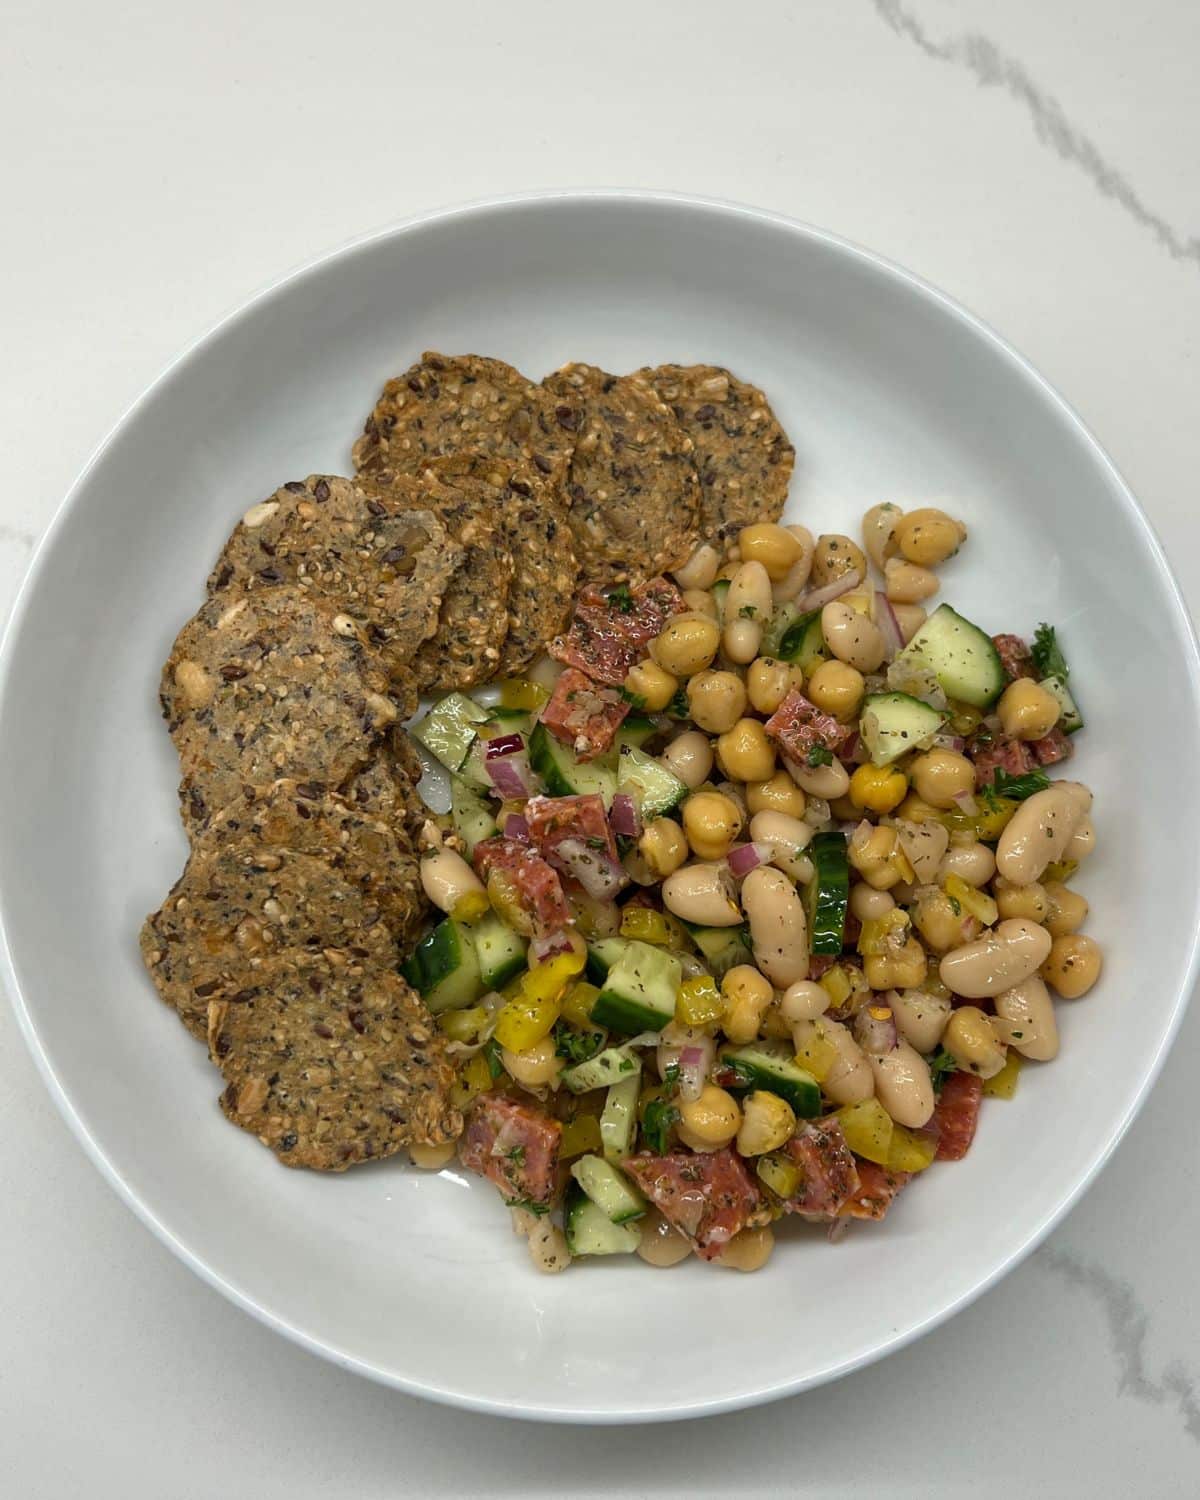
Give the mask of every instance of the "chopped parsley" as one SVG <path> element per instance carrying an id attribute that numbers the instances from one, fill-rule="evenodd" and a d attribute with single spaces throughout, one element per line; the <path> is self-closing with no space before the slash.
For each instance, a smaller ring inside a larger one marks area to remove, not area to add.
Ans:
<path id="1" fill-rule="evenodd" d="M 536 1216 L 544 1216 L 550 1212 L 550 1205 L 538 1203 L 530 1199 L 506 1199 L 504 1203 L 511 1208 L 522 1209 Z"/>
<path id="2" fill-rule="evenodd" d="M 806 760 L 808 766 L 813 767 L 832 764 L 834 758 L 830 749 L 823 745 L 814 745 L 807 751 Z"/>
<path id="3" fill-rule="evenodd" d="M 654 1153 L 661 1155 L 668 1149 L 670 1131 L 681 1117 L 677 1107 L 665 1099 L 652 1099 L 646 1104 L 642 1124 L 642 1136 L 644 1144 Z"/>
<path id="4" fill-rule="evenodd" d="M 1034 666 L 1041 678 L 1057 677 L 1065 684 L 1069 677 L 1069 668 L 1058 644 L 1055 628 L 1043 622 L 1038 626 L 1031 649 L 1031 655 Z"/>
<path id="5" fill-rule="evenodd" d="M 610 590 L 606 596 L 609 606 L 623 613 L 628 614 L 634 610 L 634 601 L 631 591 L 627 585 L 622 584 Z"/>
<path id="6" fill-rule="evenodd" d="M 960 917 L 962 910 L 961 904 L 958 899 L 952 896 L 948 896 L 947 898 L 953 914 Z"/>
<path id="7" fill-rule="evenodd" d="M 559 1022 L 554 1029 L 555 1055 L 574 1065 L 588 1061 L 602 1050 L 604 1042 L 604 1032 L 599 1030 L 590 1032 L 577 1031 L 563 1022 Z"/>
<path id="8" fill-rule="evenodd" d="M 608 846 L 606 840 L 599 836 L 592 835 L 587 837 L 585 841 L 587 847 L 596 850 L 606 850 Z"/>
<path id="9" fill-rule="evenodd" d="M 482 1054 L 486 1060 L 492 1080 L 498 1079 L 504 1071 L 503 1064 L 500 1057 L 500 1047 L 494 1038 L 490 1038 L 484 1045 Z"/>
<path id="10" fill-rule="evenodd" d="M 943 1047 L 929 1059 L 929 1066 L 932 1084 L 935 1094 L 940 1092 L 948 1076 L 959 1069 L 954 1057 Z"/>
<path id="11" fill-rule="evenodd" d="M 515 1165 L 520 1166 L 524 1165 L 526 1156 L 526 1147 L 519 1143 L 506 1153 L 507 1159 Z"/>
<path id="12" fill-rule="evenodd" d="M 751 604 L 746 604 L 741 607 L 739 611 L 739 618 L 748 619 L 754 619 L 758 612 L 757 607 Z"/>
<path id="13" fill-rule="evenodd" d="M 665 1091 L 669 1094 L 673 1093 L 679 1086 L 681 1071 L 679 1063 L 675 1063 L 668 1066 L 664 1071 L 662 1077 L 662 1084 Z"/>
<path id="14" fill-rule="evenodd" d="M 1043 770 L 1038 769 L 1016 776 L 1011 775 L 1002 769 L 997 769 L 993 781 L 981 790 L 981 795 L 988 804 L 994 806 L 998 798 L 1005 798 L 1014 801 L 1022 801 L 1049 787 L 1050 779 Z"/>
<path id="15" fill-rule="evenodd" d="M 646 702 L 644 695 L 634 692 L 622 687 L 619 691 L 620 698 L 635 710 L 641 710 L 645 708 Z"/>
<path id="16" fill-rule="evenodd" d="M 677 720 L 688 720 L 690 716 L 690 709 L 685 688 L 680 687 L 673 696 L 665 711 L 668 717 Z"/>

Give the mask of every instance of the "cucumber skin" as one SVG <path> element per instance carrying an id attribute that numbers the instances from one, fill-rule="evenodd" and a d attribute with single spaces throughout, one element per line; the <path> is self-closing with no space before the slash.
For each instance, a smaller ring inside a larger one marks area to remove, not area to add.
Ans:
<path id="1" fill-rule="evenodd" d="M 825 831 L 814 835 L 806 851 L 814 865 L 814 876 L 808 890 L 812 893 L 809 899 L 810 946 L 813 953 L 828 956 L 839 956 L 843 949 L 849 892 L 849 866 L 846 836 L 842 833 Z"/>

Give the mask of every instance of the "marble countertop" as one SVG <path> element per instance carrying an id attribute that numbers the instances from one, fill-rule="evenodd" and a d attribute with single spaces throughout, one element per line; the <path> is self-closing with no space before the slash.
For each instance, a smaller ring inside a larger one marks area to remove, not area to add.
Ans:
<path id="1" fill-rule="evenodd" d="M 0 504 L 0 616 L 6 614 L 37 538 L 95 443 L 171 356 L 230 307 L 288 266 L 419 208 L 530 186 L 624 184 L 677 188 L 764 204 L 833 229 L 907 265 L 964 302 L 1009 337 L 1082 412 L 1142 500 L 1194 605 L 1200 602 L 1200 381 L 1200 133 L 1194 81 L 1200 10 L 1191 0 L 1007 0 L 762 0 L 746 5 L 615 0 L 590 10 L 539 0 L 412 7 L 375 0 L 175 0 L 65 0 L 53 7 L 17 0 L 0 11 L 2 237 L 0 402 L 7 436 Z M 0 1488 L 14 1497 L 194 1496 L 688 1494 L 1190 1496 L 1200 1492 L 1200 1304 L 1192 1285 L 1200 1218 L 1195 1081 L 1200 1065 L 1200 1011 L 1192 1010 L 1152 1097 L 1104 1175 L 1046 1245 L 981 1301 L 919 1344 L 843 1382 L 775 1406 L 669 1430 L 542 1430 L 427 1406 L 335 1370 L 268 1333 L 199 1282 L 136 1222 L 86 1161 L 42 1088 L 6 1008 L 0 1008 Z"/>

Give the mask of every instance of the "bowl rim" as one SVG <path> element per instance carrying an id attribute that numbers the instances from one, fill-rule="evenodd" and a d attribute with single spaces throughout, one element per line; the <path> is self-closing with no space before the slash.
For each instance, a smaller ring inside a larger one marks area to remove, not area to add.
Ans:
<path id="1" fill-rule="evenodd" d="M 1110 456 L 1072 405 L 1014 346 L 966 306 L 896 262 L 838 234 L 777 211 L 707 195 L 637 187 L 563 188 L 515 191 L 422 211 L 349 239 L 298 264 L 263 285 L 183 347 L 138 394 L 97 443 L 36 544 L 0 641 L 0 734 L 4 727 L 9 678 L 26 615 L 50 554 L 81 501 L 89 479 L 106 452 L 175 373 L 239 322 L 304 280 L 379 243 L 432 226 L 524 211 L 548 205 L 632 204 L 742 220 L 786 232 L 848 258 L 916 295 L 985 343 L 1056 412 L 1106 474 L 1118 502 L 1141 535 L 1179 625 L 1193 693 L 1200 698 L 1200 640 L 1188 606 L 1156 532 Z M 870 1348 L 805 1375 L 707 1401 L 652 1405 L 626 1410 L 576 1408 L 479 1397 L 396 1374 L 322 1340 L 261 1303 L 190 1249 L 121 1175 L 75 1107 L 46 1050 L 17 977 L 7 931 L 4 890 L 0 886 L 0 981 L 9 997 L 21 1033 L 59 1113 L 107 1183 L 151 1232 L 200 1278 L 261 1323 L 342 1368 L 411 1395 L 487 1415 L 542 1422 L 607 1425 L 681 1420 L 722 1414 L 790 1396 L 852 1373 L 913 1343 L 967 1307 L 1025 1259 L 1068 1214 L 1099 1175 L 1144 1104 L 1178 1032 L 1200 970 L 1200 890 L 1183 980 L 1159 1046 L 1131 1103 L 1098 1144 L 1089 1165 L 1061 1202 L 1030 1229 L 1020 1244 L 962 1294 L 937 1311 L 889 1333 Z"/>

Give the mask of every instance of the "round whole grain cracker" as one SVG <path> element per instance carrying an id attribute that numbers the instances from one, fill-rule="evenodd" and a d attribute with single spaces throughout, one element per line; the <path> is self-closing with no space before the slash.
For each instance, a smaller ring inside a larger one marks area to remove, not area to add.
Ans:
<path id="1" fill-rule="evenodd" d="M 323 597 L 291 584 L 246 593 L 232 587 L 210 598 L 180 632 L 162 674 L 160 696 L 163 713 L 179 753 L 182 771 L 181 800 L 185 824 L 200 827 L 212 811 L 235 801 L 244 785 L 265 786 L 284 776 L 338 788 L 367 763 L 382 732 L 400 716 L 386 671 L 356 622 Z M 416 702 L 411 697 L 403 706 L 409 712 Z"/>
<path id="2" fill-rule="evenodd" d="M 393 828 L 413 845 L 418 846 L 425 823 L 432 815 L 416 788 L 424 773 L 424 768 L 405 731 L 397 727 L 384 737 L 372 758 L 342 789 L 342 795 L 362 811 L 381 820 Z"/>
<path id="3" fill-rule="evenodd" d="M 645 383 L 629 377 L 616 377 L 586 364 L 569 364 L 542 382 L 557 398 L 579 403 L 583 410 L 567 480 L 568 512 L 583 581 L 643 581 L 683 564 L 699 542 L 699 486 L 690 440 L 670 410 Z"/>
<path id="4" fill-rule="evenodd" d="M 448 1100 L 454 1076 L 443 1037 L 417 995 L 398 974 L 375 964 L 335 964 L 318 954 L 264 964 L 245 998 L 213 1000 L 205 1018 L 210 1055 L 227 1082 L 219 1102 L 228 1119 L 254 1135 L 287 1165 L 332 1171 L 393 1155 L 409 1144 L 443 1144 L 460 1135 L 464 1121 Z"/>
<path id="5" fill-rule="evenodd" d="M 387 382 L 353 450 L 353 460 L 358 472 L 417 473 L 431 457 L 470 451 L 525 461 L 557 488 L 563 484 L 575 439 L 577 410 L 569 400 L 555 398 L 503 361 L 476 355 L 447 356 L 429 350 L 409 370 Z"/>
<path id="6" fill-rule="evenodd" d="M 701 482 L 701 540 L 718 542 L 731 536 L 747 524 L 778 519 L 784 508 L 796 453 L 762 392 L 721 367 L 665 365 L 640 369 L 634 378 L 650 386 L 671 410 L 694 444 L 694 460 Z"/>

